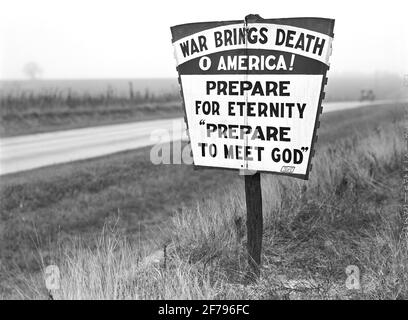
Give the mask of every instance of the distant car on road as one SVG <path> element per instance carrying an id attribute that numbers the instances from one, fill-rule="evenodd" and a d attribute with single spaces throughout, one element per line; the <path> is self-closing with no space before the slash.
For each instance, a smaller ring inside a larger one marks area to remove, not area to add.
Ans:
<path id="1" fill-rule="evenodd" d="M 360 102 L 361 101 L 373 101 L 375 100 L 375 96 L 373 90 L 361 90 Z"/>

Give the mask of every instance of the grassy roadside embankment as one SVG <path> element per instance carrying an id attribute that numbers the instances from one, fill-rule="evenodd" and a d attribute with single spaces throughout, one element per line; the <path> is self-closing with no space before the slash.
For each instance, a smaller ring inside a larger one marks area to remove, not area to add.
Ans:
<path id="1" fill-rule="evenodd" d="M 310 181 L 305 182 L 273 176 L 263 175 L 265 229 L 264 234 L 264 267 L 260 283 L 244 287 L 242 276 L 245 269 L 245 215 L 242 182 L 233 172 L 193 171 L 187 166 L 152 166 L 143 150 L 115 155 L 105 158 L 33 171 L 25 174 L 6 176 L 1 182 L 2 252 L 3 267 L 9 270 L 14 264 L 27 273 L 39 266 L 32 257 L 33 247 L 28 235 L 40 242 L 46 263 L 55 262 L 62 268 L 62 289 L 56 298 L 258 298 L 347 297 L 351 294 L 344 290 L 345 266 L 352 264 L 359 265 L 363 279 L 363 291 L 352 293 L 358 297 L 393 298 L 407 298 L 407 249 L 402 237 L 398 205 L 400 194 L 400 169 L 404 138 L 399 130 L 403 111 L 402 106 L 362 108 L 324 115 L 319 133 L 318 148 Z M 139 243 L 134 235 L 138 228 L 138 222 L 154 218 L 165 221 L 175 212 L 169 225 L 157 242 L 168 245 L 166 267 L 143 265 Z M 27 297 L 45 297 L 42 281 L 39 277 L 27 287 L 19 284 L 20 293 Z M 109 217 L 119 219 L 113 232 L 108 228 L 101 238 L 95 236 Z M 80 234 L 83 239 L 78 242 L 72 240 L 71 236 Z M 43 245 L 49 236 L 52 246 Z M 213 185 L 225 185 L 222 192 Z M 184 205 L 179 201 L 188 197 Z"/>

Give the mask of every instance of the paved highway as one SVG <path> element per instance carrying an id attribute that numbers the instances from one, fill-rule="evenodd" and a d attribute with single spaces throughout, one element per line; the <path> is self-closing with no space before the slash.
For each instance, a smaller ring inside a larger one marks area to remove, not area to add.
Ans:
<path id="1" fill-rule="evenodd" d="M 162 136 L 161 142 L 179 139 L 186 139 L 184 122 L 182 118 L 149 121 L 103 126 L 36 134 L 0 139 L 0 175 L 23 171 L 45 166 L 102 156 L 122 151 L 136 149 L 156 144 L 158 139 L 154 137 Z M 324 112 L 329 112 L 376 104 L 390 103 L 392 101 L 376 101 L 375 103 L 365 102 L 340 102 L 324 104 Z M 171 133 L 163 138 L 162 132 Z"/>

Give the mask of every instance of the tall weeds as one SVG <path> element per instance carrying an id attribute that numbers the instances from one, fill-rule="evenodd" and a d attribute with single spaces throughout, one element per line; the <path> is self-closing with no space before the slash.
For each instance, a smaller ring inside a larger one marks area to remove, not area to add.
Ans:
<path id="1" fill-rule="evenodd" d="M 309 182 L 269 175 L 262 176 L 264 212 L 264 243 L 262 276 L 257 284 L 245 285 L 243 274 L 246 269 L 245 232 L 245 200 L 242 182 L 229 186 L 224 192 L 190 207 L 186 207 L 171 219 L 171 232 L 163 237 L 168 249 L 165 266 L 163 261 L 146 264 L 139 247 L 114 232 L 104 232 L 95 248 L 88 248 L 81 242 L 64 246 L 59 253 L 58 262 L 62 276 L 61 288 L 54 297 L 64 299 L 204 299 L 227 298 L 231 299 L 250 298 L 258 299 L 305 298 L 357 298 L 408 299 L 408 239 L 401 237 L 403 221 L 399 214 L 401 157 L 404 149 L 403 134 L 398 122 L 379 128 L 368 137 L 356 136 L 319 149 L 313 161 L 314 166 Z M 351 264 L 359 266 L 361 272 L 362 290 L 350 291 L 345 288 L 345 268 Z M 307 280 L 308 286 L 297 286 Z M 24 294 L 29 298 L 33 291 Z"/>

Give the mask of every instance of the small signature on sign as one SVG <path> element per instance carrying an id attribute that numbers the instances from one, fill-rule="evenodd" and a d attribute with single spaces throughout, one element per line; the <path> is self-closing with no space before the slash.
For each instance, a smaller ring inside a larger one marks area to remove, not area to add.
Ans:
<path id="1" fill-rule="evenodd" d="M 281 171 L 281 172 L 286 173 L 293 173 L 295 168 L 294 166 L 282 166 Z"/>

